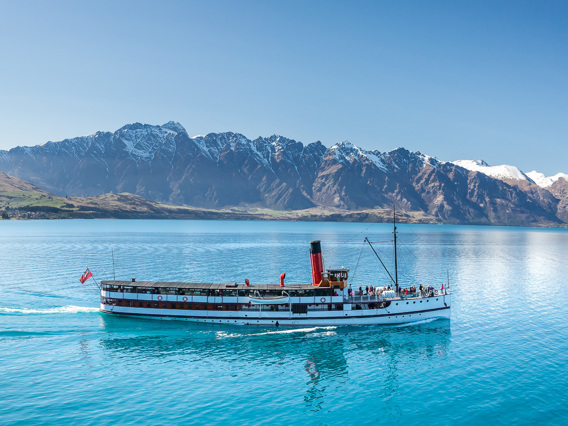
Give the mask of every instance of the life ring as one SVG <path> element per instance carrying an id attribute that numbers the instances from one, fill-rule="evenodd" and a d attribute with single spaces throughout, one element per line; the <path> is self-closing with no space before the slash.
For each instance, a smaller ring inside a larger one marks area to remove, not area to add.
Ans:
<path id="1" fill-rule="evenodd" d="M 157 297 L 158 301 L 162 301 L 163 299 L 163 297 L 161 296 L 159 296 Z"/>
<path id="2" fill-rule="evenodd" d="M 188 299 L 187 296 L 185 296 L 181 299 L 185 302 L 187 302 Z"/>
<path id="3" fill-rule="evenodd" d="M 325 297 L 322 297 L 320 300 L 321 303 L 325 303 L 326 301 Z"/>

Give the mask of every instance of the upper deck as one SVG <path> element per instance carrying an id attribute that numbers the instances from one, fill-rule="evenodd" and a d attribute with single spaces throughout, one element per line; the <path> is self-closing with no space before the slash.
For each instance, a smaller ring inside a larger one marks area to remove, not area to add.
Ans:
<path id="1" fill-rule="evenodd" d="M 293 290 L 310 290 L 318 287 L 311 284 L 287 284 L 283 287 L 278 284 L 253 284 L 247 285 L 234 282 L 222 283 L 201 283 L 179 282 L 147 281 L 128 281 L 106 280 L 100 282 L 104 289 L 116 288 L 120 287 L 123 289 L 132 288 L 155 289 L 176 289 L 209 290 L 276 290 L 280 291 L 288 289 Z"/>

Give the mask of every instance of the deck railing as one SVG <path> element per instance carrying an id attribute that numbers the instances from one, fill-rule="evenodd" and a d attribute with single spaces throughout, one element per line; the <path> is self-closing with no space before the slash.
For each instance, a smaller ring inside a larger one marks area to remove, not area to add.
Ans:
<path id="1" fill-rule="evenodd" d="M 344 298 L 345 302 L 356 303 L 367 303 L 380 302 L 384 300 L 390 300 L 397 299 L 399 300 L 415 298 L 420 298 L 438 296 L 448 295 L 449 293 L 448 289 L 443 289 L 445 290 L 418 291 L 411 293 L 409 292 L 408 294 L 401 292 L 395 297 L 384 297 L 384 294 L 362 295 L 355 294 L 352 296 L 347 296 Z"/>

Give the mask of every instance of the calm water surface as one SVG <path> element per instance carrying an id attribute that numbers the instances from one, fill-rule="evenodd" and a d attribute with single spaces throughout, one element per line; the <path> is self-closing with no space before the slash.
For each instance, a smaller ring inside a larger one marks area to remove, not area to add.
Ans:
<path id="1" fill-rule="evenodd" d="M 171 280 L 221 282 L 250 280 L 254 283 L 277 282 L 282 271 L 290 283 L 310 282 L 309 240 L 321 239 L 326 267 L 350 267 L 352 285 L 387 284 L 387 276 L 363 240 L 388 241 L 392 238 L 390 225 L 324 223 L 78 220 L 74 221 L 0 221 L 0 424 L 95 424 L 108 423 L 187 424 L 191 423 L 272 424 L 568 424 L 568 309 L 565 301 L 568 288 L 568 234 L 566 230 L 400 225 L 400 274 L 402 284 L 441 284 L 449 270 L 453 296 L 452 319 L 397 326 L 277 328 L 200 325 L 185 322 L 119 318 L 97 313 L 98 293 L 92 279 L 82 287 L 77 279 L 88 265 L 97 280 L 113 278 L 111 249 L 115 258 L 116 279 Z M 378 243 L 377 248 L 387 264 L 392 264 L 392 246 Z"/>

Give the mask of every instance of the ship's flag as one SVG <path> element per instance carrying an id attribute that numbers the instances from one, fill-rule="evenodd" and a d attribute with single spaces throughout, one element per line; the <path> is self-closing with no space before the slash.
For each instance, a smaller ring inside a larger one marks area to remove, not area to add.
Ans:
<path id="1" fill-rule="evenodd" d="M 87 268 L 84 274 L 81 275 L 80 280 L 81 284 L 84 284 L 88 279 L 92 277 L 92 275 L 91 271 Z"/>

